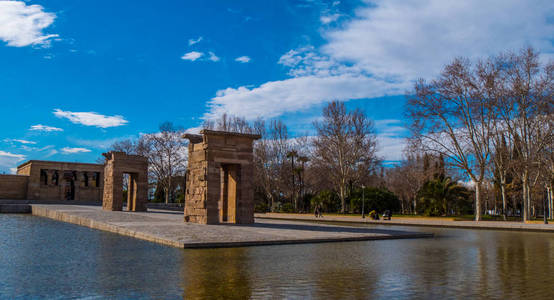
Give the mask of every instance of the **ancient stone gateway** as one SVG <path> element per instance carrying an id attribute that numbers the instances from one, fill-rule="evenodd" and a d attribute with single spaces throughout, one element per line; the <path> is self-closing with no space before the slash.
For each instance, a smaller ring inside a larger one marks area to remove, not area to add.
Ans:
<path id="1" fill-rule="evenodd" d="M 104 210 L 117 211 L 121 211 L 123 206 L 123 174 L 129 174 L 129 183 L 127 197 L 127 207 L 129 211 L 146 211 L 148 187 L 148 161 L 146 157 L 135 155 L 129 155 L 123 152 L 113 152 L 103 153 L 103 155 L 106 159 L 104 173 L 104 186 L 102 206 Z"/>
<path id="2" fill-rule="evenodd" d="M 186 189 L 184 215 L 185 222 L 191 222 L 203 224 L 234 223 L 254 223 L 253 174 L 253 141 L 260 138 L 260 135 L 234 133 L 220 131 L 202 130 L 200 135 L 186 133 L 183 137 L 190 140 L 188 165 L 186 183 Z"/>

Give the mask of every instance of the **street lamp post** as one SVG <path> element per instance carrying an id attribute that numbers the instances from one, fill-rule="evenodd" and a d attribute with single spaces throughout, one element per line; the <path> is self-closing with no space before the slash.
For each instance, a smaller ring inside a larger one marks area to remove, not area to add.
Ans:
<path id="1" fill-rule="evenodd" d="M 365 187 L 366 186 L 362 185 L 362 218 L 365 219 Z"/>

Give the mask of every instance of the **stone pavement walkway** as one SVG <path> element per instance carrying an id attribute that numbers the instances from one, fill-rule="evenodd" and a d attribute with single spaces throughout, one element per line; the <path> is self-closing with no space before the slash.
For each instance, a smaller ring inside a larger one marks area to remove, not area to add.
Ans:
<path id="1" fill-rule="evenodd" d="M 256 219 L 277 220 L 284 220 L 321 221 L 325 221 L 351 223 L 363 223 L 368 224 L 391 225 L 416 226 L 446 227 L 476 229 L 489 229 L 512 230 L 528 231 L 547 232 L 554 232 L 554 224 L 544 224 L 498 221 L 464 221 L 442 220 L 438 219 L 434 220 L 427 218 L 392 218 L 392 220 L 372 220 L 367 217 L 364 219 L 360 216 L 355 216 L 349 215 L 345 216 L 335 215 L 324 215 L 323 218 L 317 218 L 312 214 L 298 214 L 276 213 L 266 213 L 264 214 L 255 214 Z"/>
<path id="2" fill-rule="evenodd" d="M 257 219 L 255 224 L 241 225 L 233 224 L 211 225 L 203 225 L 183 222 L 183 212 L 150 209 L 146 212 L 104 211 L 98 206 L 72 205 L 54 205 L 32 204 L 32 215 L 46 217 L 83 226 L 112 232 L 166 245 L 183 248 L 206 248 L 305 243 L 354 241 L 371 240 L 413 238 L 431 237 L 432 234 L 370 228 L 365 228 L 316 224 L 308 224 L 303 222 Z"/>

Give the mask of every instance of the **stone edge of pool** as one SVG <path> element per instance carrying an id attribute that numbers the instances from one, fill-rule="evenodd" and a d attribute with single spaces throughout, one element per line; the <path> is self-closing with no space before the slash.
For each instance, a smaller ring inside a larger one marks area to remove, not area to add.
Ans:
<path id="1" fill-rule="evenodd" d="M 368 219 L 354 219 L 348 216 L 326 216 L 322 218 L 317 218 L 305 215 L 297 216 L 289 214 L 280 215 L 272 213 L 270 214 L 256 213 L 254 218 L 262 219 L 295 221 L 314 222 L 321 222 L 343 224 L 355 224 L 378 225 L 405 226 L 432 227 L 446 228 L 469 229 L 494 230 L 522 231 L 533 232 L 539 232 L 554 233 L 554 224 L 528 224 L 516 222 L 486 221 L 419 221 L 403 220 L 399 221 L 389 220 L 382 220 L 376 221 Z"/>
<path id="2" fill-rule="evenodd" d="M 36 205 L 30 204 L 32 215 L 36 216 L 43 217 L 94 229 L 105 231 L 173 247 L 188 249 L 223 248 L 254 246 L 281 245 L 317 243 L 348 242 L 382 240 L 407 239 L 424 238 L 430 238 L 434 236 L 432 233 L 418 233 L 410 232 L 385 235 L 374 235 L 350 237 L 333 237 L 317 238 L 264 240 L 244 241 L 206 242 L 182 242 L 138 231 L 128 229 L 123 227 L 94 220 L 90 218 L 73 215 L 67 212 L 48 208 L 47 205 Z"/>

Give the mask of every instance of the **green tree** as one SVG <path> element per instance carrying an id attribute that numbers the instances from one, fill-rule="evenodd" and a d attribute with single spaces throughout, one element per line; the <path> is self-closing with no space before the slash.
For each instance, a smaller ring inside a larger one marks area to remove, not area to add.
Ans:
<path id="1" fill-rule="evenodd" d="M 341 201 L 338 195 L 334 191 L 328 190 L 324 190 L 320 192 L 315 196 L 311 198 L 311 202 L 312 210 L 315 209 L 316 205 L 320 204 L 325 212 L 336 212 L 340 211 L 341 207 Z"/>
<path id="2" fill-rule="evenodd" d="M 361 213 L 363 205 L 366 214 L 373 210 L 379 213 L 389 210 L 393 212 L 400 211 L 400 202 L 397 196 L 386 188 L 366 187 L 365 189 L 357 188 L 353 189 L 350 198 L 351 213 Z M 364 200 L 366 204 L 362 204 Z"/>
<path id="3" fill-rule="evenodd" d="M 437 216 L 455 214 L 464 214 L 471 210 L 471 201 L 469 198 L 470 194 L 468 190 L 450 178 L 441 175 L 424 183 L 422 187 L 418 192 L 418 208 L 420 213 L 429 216 Z"/>

